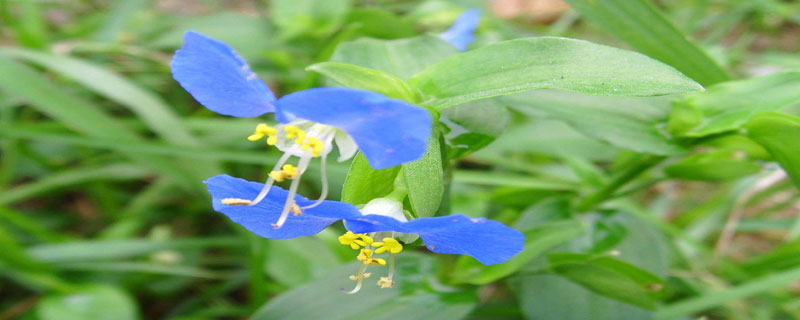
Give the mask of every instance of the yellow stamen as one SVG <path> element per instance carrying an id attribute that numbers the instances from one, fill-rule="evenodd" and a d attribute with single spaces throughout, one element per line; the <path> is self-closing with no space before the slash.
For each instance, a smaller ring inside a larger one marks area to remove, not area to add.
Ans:
<path id="1" fill-rule="evenodd" d="M 222 203 L 226 205 L 251 205 L 252 201 L 251 200 L 236 198 L 225 198 L 221 200 L 221 204 Z"/>
<path id="2" fill-rule="evenodd" d="M 383 259 L 377 258 L 372 258 L 372 250 L 368 249 L 362 249 L 357 257 L 358 260 L 363 262 L 366 265 L 378 265 L 385 266 L 387 262 Z"/>
<path id="3" fill-rule="evenodd" d="M 365 273 L 361 275 L 350 275 L 348 279 L 356 281 L 360 279 L 365 279 L 370 277 L 371 275 L 371 273 Z"/>
<path id="4" fill-rule="evenodd" d="M 305 139 L 306 135 L 305 131 L 296 126 L 292 125 L 286 125 L 288 126 L 284 126 L 284 130 L 286 133 L 285 137 L 288 139 L 295 139 L 295 144 L 301 144 Z"/>
<path id="5" fill-rule="evenodd" d="M 277 141 L 276 135 L 277 129 L 266 124 L 262 123 L 258 124 L 253 134 L 246 138 L 250 141 L 258 141 L 266 135 L 268 135 L 267 144 L 274 145 Z"/>
<path id="6" fill-rule="evenodd" d="M 282 166 L 282 170 L 285 174 L 287 178 L 293 178 L 297 176 L 299 172 L 298 168 L 290 164 L 285 164 L 287 165 Z"/>
<path id="7" fill-rule="evenodd" d="M 315 157 L 319 157 L 322 152 L 324 148 L 323 142 L 314 137 L 310 137 L 305 140 L 305 141 L 301 146 L 301 150 L 310 150 L 314 158 Z"/>
<path id="8" fill-rule="evenodd" d="M 287 164 L 282 167 L 282 170 L 276 171 L 271 171 L 268 175 L 278 182 L 281 182 L 288 178 L 295 178 L 299 172 L 298 168 L 290 164 Z"/>
<path id="9" fill-rule="evenodd" d="M 388 251 L 393 254 L 399 253 L 403 250 L 403 246 L 398 241 L 393 238 L 383 238 L 383 242 L 375 242 L 371 245 L 376 248 L 375 253 L 380 254 Z"/>
<path id="10" fill-rule="evenodd" d="M 387 277 L 381 277 L 377 283 L 381 288 L 392 288 L 395 283 L 391 278 Z"/>
<path id="11" fill-rule="evenodd" d="M 298 205 L 293 203 L 290 210 L 291 211 L 293 215 L 298 216 L 302 214 L 302 210 L 301 209 Z"/>
<path id="12" fill-rule="evenodd" d="M 365 234 L 355 234 L 349 231 L 344 234 L 338 237 L 339 242 L 343 245 L 349 245 L 353 250 L 357 250 L 361 248 L 361 247 L 365 247 L 373 243 L 373 239 Z"/>

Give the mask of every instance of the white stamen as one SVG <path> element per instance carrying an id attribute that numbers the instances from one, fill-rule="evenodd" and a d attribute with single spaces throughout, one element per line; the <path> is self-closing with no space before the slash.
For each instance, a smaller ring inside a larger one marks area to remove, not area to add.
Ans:
<path id="1" fill-rule="evenodd" d="M 251 206 L 256 205 L 264 199 L 267 195 L 271 187 L 274 183 L 274 178 L 269 176 L 264 186 L 256 198 L 252 200 Z M 289 158 L 292 155 L 285 153 L 279 160 L 274 167 L 273 170 L 274 171 L 280 170 L 281 168 Z"/>
<path id="2" fill-rule="evenodd" d="M 317 206 L 323 202 L 326 199 L 328 191 L 328 184 L 326 172 L 326 158 L 327 154 L 323 154 L 321 157 L 320 169 L 321 179 L 321 193 L 319 198 L 312 204 L 307 206 L 301 207 L 301 209 L 309 209 Z"/>
<path id="3" fill-rule="evenodd" d="M 364 277 L 365 279 L 364 274 L 366 270 L 367 266 L 366 264 L 362 264 L 360 267 L 356 277 L 357 277 L 357 283 L 355 287 L 355 288 L 350 291 L 345 292 L 345 293 L 350 294 L 354 294 L 358 292 L 361 288 L 363 283 Z"/>
<path id="4" fill-rule="evenodd" d="M 388 276 L 389 280 L 392 280 L 395 272 L 395 254 L 391 253 L 389 255 L 389 265 Z"/>
<path id="5" fill-rule="evenodd" d="M 298 166 L 298 171 L 300 174 L 292 180 L 287 198 L 280 216 L 276 223 L 272 224 L 273 228 L 278 229 L 284 224 L 287 219 L 292 207 L 295 203 L 294 201 L 302 174 L 307 167 L 310 161 L 311 157 L 301 157 Z"/>

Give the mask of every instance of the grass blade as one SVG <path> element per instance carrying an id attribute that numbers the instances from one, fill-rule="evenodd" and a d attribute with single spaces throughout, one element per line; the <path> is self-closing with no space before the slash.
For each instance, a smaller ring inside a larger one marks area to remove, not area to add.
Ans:
<path id="1" fill-rule="evenodd" d="M 709 56 L 690 41 L 646 0 L 566 0 L 571 6 L 607 32 L 624 41 L 641 52 L 672 66 L 705 86 L 728 80 L 729 76 Z"/>

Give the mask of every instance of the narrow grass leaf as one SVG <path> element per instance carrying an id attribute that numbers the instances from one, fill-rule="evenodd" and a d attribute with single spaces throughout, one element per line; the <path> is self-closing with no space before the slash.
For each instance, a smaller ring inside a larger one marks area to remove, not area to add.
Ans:
<path id="1" fill-rule="evenodd" d="M 674 67 L 700 83 L 707 86 L 730 79 L 721 67 L 684 35 L 662 15 L 657 10 L 648 0 L 565 0 L 577 11 L 610 34 L 626 42 L 634 48 L 649 56 L 661 61 Z"/>

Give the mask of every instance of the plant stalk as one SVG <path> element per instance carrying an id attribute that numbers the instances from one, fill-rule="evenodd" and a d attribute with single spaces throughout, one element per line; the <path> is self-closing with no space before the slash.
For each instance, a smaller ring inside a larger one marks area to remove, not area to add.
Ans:
<path id="1" fill-rule="evenodd" d="M 595 209 L 597 206 L 613 196 L 616 191 L 640 175 L 640 174 L 656 165 L 666 158 L 662 156 L 647 156 L 643 160 L 619 174 L 603 187 L 580 201 L 576 206 L 576 210 L 579 212 L 586 212 Z"/>

